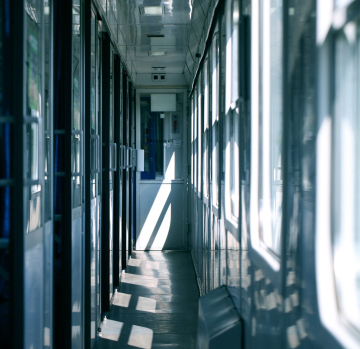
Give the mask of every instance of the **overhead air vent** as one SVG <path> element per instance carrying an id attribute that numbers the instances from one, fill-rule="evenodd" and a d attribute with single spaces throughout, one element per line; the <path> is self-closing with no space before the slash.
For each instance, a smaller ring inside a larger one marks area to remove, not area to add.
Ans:
<path id="1" fill-rule="evenodd" d="M 163 38 L 166 37 L 162 34 L 146 34 L 146 37 L 151 38 Z"/>
<path id="2" fill-rule="evenodd" d="M 166 79 L 166 74 L 152 74 L 152 80 L 156 82 L 165 81 Z"/>

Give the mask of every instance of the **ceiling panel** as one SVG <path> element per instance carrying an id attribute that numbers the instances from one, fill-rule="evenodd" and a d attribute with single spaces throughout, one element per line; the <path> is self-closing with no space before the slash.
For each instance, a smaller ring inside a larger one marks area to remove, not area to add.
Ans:
<path id="1" fill-rule="evenodd" d="M 187 45 L 189 25 L 188 24 L 172 25 L 150 25 L 123 25 L 119 26 L 119 32 L 123 33 L 126 42 L 120 43 L 118 44 L 133 45 L 150 45 L 152 41 L 156 41 L 158 45 L 170 45 L 185 46 Z M 163 35 L 164 37 L 153 38 L 149 38 L 148 35 Z"/>
<path id="2" fill-rule="evenodd" d="M 168 73 L 181 74 L 183 73 L 183 69 L 184 59 L 176 60 L 169 62 L 168 60 L 164 61 L 160 59 L 156 60 L 151 60 L 153 61 L 145 60 L 138 60 L 137 63 L 137 73 Z"/>
<path id="3" fill-rule="evenodd" d="M 122 13 L 120 25 L 131 24 L 161 24 L 178 23 L 186 24 L 190 22 L 190 6 L 189 1 L 185 0 L 165 0 L 161 1 L 157 0 L 122 0 L 120 10 Z M 163 16 L 148 16 L 140 15 L 140 11 L 139 8 L 143 6 L 164 6 L 165 10 Z"/>
<path id="4" fill-rule="evenodd" d="M 169 73 L 185 73 L 187 77 L 192 76 L 199 61 L 199 53 L 203 53 L 204 45 L 204 27 L 208 27 L 211 17 L 207 12 L 212 9 L 217 0 L 108 0 L 112 3 L 111 17 L 116 19 L 116 30 L 119 49 L 128 65 L 138 74 L 153 73 L 156 66 L 165 68 L 160 72 Z M 164 6 L 164 15 L 158 16 L 143 16 L 139 10 L 144 6 Z M 167 55 L 152 57 L 147 53 L 153 51 L 165 51 Z M 154 35 L 159 37 L 150 37 Z"/>

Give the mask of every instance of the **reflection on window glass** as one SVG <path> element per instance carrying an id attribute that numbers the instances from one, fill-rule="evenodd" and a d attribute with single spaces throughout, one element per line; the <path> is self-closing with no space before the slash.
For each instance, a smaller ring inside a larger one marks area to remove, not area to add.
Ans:
<path id="1" fill-rule="evenodd" d="M 195 119 L 194 110 L 194 98 L 192 95 L 191 102 L 191 184 L 194 185 L 194 117 Z"/>
<path id="2" fill-rule="evenodd" d="M 140 99 L 141 134 L 141 149 L 144 149 L 144 172 L 141 173 L 141 179 L 162 179 L 163 177 L 164 156 L 163 119 L 160 112 L 151 112 L 151 102 L 150 95 L 142 95 Z"/>
<path id="3" fill-rule="evenodd" d="M 219 143 L 219 45 L 218 34 L 216 33 L 213 39 L 211 52 L 212 56 L 212 198 L 212 202 L 215 206 L 219 205 Z"/>
<path id="4" fill-rule="evenodd" d="M 238 34 L 239 4 L 237 0 L 228 4 L 226 27 L 226 107 L 225 109 L 228 114 L 227 116 L 228 138 L 227 140 L 229 148 L 229 165 L 226 166 L 230 173 L 226 176 L 229 178 L 230 203 L 231 215 L 237 218 L 239 217 L 239 205 L 240 181 L 239 146 L 240 140 L 239 109 L 235 107 L 239 96 L 238 91 Z"/>
<path id="5" fill-rule="evenodd" d="M 210 106 L 209 93 L 209 75 L 208 77 L 209 72 L 208 67 L 209 61 L 207 58 L 204 63 L 204 118 L 203 131 L 204 137 L 203 144 L 204 148 L 203 153 L 203 191 L 205 197 L 209 197 L 209 185 L 208 181 L 209 167 L 209 161 L 208 157 L 209 153 L 209 138 L 210 140 L 209 133 Z"/>
<path id="6" fill-rule="evenodd" d="M 198 182 L 198 131 L 198 95 L 197 88 L 195 88 L 194 91 L 194 116 L 193 120 L 194 148 L 194 188 L 197 188 Z"/>
<path id="7" fill-rule="evenodd" d="M 239 195 L 240 191 L 239 186 L 240 182 L 239 175 L 240 177 L 239 166 L 239 146 L 240 138 L 239 134 L 240 130 L 239 121 L 239 111 L 237 107 L 235 110 L 229 112 L 229 135 L 230 157 L 229 169 L 230 173 L 230 193 L 231 211 L 232 215 L 238 218 L 239 216 Z"/>
<path id="8" fill-rule="evenodd" d="M 226 141 L 225 128 L 225 124 L 223 120 L 225 113 L 225 95 L 226 59 L 226 32 L 225 27 L 226 23 L 225 19 L 227 18 L 223 15 L 221 19 L 221 36 L 220 43 L 221 47 L 220 49 L 221 59 L 220 61 L 221 63 L 219 71 L 220 75 L 219 107 L 220 111 L 220 119 L 222 131 L 222 146 L 221 144 L 222 159 L 225 159 Z M 223 183 L 225 176 L 225 161 L 222 161 L 221 174 L 221 182 Z"/>
<path id="9" fill-rule="evenodd" d="M 334 262 L 336 285 L 338 302 L 341 313 L 360 331 L 360 219 L 359 215 L 360 203 L 360 186 L 359 182 L 360 168 L 360 105 L 359 99 L 360 81 L 358 72 L 360 67 L 360 27 L 359 23 L 350 22 L 336 38 L 335 51 L 335 93 L 334 148 L 332 208 L 333 226 L 332 226 L 334 246 Z"/>
<path id="10" fill-rule="evenodd" d="M 110 127 L 109 134 L 110 149 L 109 147 L 110 154 L 109 163 L 110 168 L 113 169 L 115 168 L 115 159 L 116 155 L 115 150 L 115 146 L 111 144 L 114 140 L 114 120 L 113 109 L 114 105 L 113 82 L 114 81 L 113 76 L 113 67 L 114 59 L 113 50 L 111 46 L 110 53 L 110 85 L 109 90 L 110 94 L 109 117 L 110 118 L 109 123 Z M 113 171 L 109 171 L 109 176 L 110 190 L 112 190 L 113 181 L 114 177 L 114 173 Z"/>
<path id="11" fill-rule="evenodd" d="M 114 138 L 114 126 L 113 107 L 113 64 L 114 58 L 112 49 L 111 48 L 110 59 L 110 104 L 109 108 L 110 126 L 110 134 L 109 139 L 111 143 L 113 142 Z"/>
<path id="12" fill-rule="evenodd" d="M 203 75 L 199 74 L 198 81 L 198 88 L 197 92 L 198 92 L 197 96 L 198 100 L 198 113 L 197 118 L 198 128 L 197 151 L 198 161 L 197 165 L 198 169 L 198 181 L 197 179 L 198 187 L 198 192 L 201 193 L 202 175 L 202 166 L 201 162 L 202 156 L 202 130 L 203 132 L 202 123 L 203 119 L 202 102 L 202 76 Z"/>
<path id="13" fill-rule="evenodd" d="M 165 178 L 163 179 L 170 180 L 178 180 L 183 179 L 183 109 L 184 97 L 183 93 L 176 93 L 176 104 L 175 111 L 166 113 L 164 115 L 164 141 L 166 145 L 164 149 L 164 156 L 165 154 L 164 162 Z"/>
<path id="14" fill-rule="evenodd" d="M 141 138 L 141 148 L 144 149 L 144 171 L 141 175 L 141 179 L 176 180 L 183 179 L 183 131 L 184 93 L 170 94 L 175 97 L 174 102 L 170 108 L 168 103 L 162 104 L 166 111 L 157 111 L 162 108 L 161 103 L 156 102 L 154 95 L 144 94 L 140 95 Z M 151 100 L 155 101 L 153 106 Z M 162 97 L 165 101 L 166 96 Z"/>
<path id="15" fill-rule="evenodd" d="M 45 95 L 44 122 L 45 141 L 44 146 L 44 181 L 45 203 L 44 207 L 45 209 L 45 221 L 48 221 L 51 217 L 51 180 L 52 182 L 51 173 L 51 140 L 50 136 L 51 126 L 50 93 L 51 93 L 50 82 L 51 75 L 50 74 L 51 53 L 50 40 L 51 29 L 50 24 L 50 9 L 49 2 L 44 1 L 44 22 L 45 36 L 44 47 L 45 69 L 45 77 L 44 81 Z"/>
<path id="16" fill-rule="evenodd" d="M 42 12 L 39 1 L 34 0 L 25 2 L 26 18 L 27 18 L 26 25 L 27 42 L 26 43 L 27 58 L 26 65 L 27 72 L 26 76 L 27 84 L 26 82 L 27 94 L 27 116 L 39 116 L 41 111 L 41 99 L 40 95 L 41 87 L 41 64 L 42 60 L 41 51 L 41 25 L 40 21 Z"/>
<path id="17" fill-rule="evenodd" d="M 43 75 L 42 64 L 43 60 L 42 51 L 43 12 L 42 3 L 38 0 L 34 0 L 25 2 L 25 29 L 26 71 L 25 75 L 26 97 L 26 108 L 25 113 L 26 117 L 31 117 L 36 118 L 43 117 L 42 112 L 42 79 Z M 40 124 L 33 119 L 29 119 L 26 128 L 26 145 L 27 179 L 35 181 L 40 180 L 40 165 L 43 166 L 40 162 L 39 151 L 40 153 L 39 140 L 43 134 L 40 128 Z M 31 232 L 41 226 L 41 185 L 31 185 L 28 192 L 27 225 L 26 231 Z"/>
<path id="18" fill-rule="evenodd" d="M 282 130 L 282 2 L 278 0 L 272 0 L 270 1 L 262 0 L 260 10 L 260 86 L 259 145 L 259 212 L 260 234 L 262 241 L 276 254 L 280 254 L 280 246 L 282 211 L 282 165 L 281 152 L 283 139 Z"/>
<path id="19" fill-rule="evenodd" d="M 79 0 L 73 2 L 73 45 L 72 49 L 73 53 L 73 122 L 73 130 L 78 131 L 82 129 L 81 112 L 81 61 L 80 28 L 80 7 Z M 73 168 L 74 175 L 73 178 L 73 208 L 78 207 L 82 201 L 82 179 L 80 175 L 79 177 L 82 158 L 81 155 L 81 142 L 83 142 L 80 133 L 74 133 L 72 139 L 73 139 L 72 146 Z"/>
<path id="20" fill-rule="evenodd" d="M 97 136 L 99 132 L 98 128 L 97 115 L 97 106 L 96 81 L 97 83 L 96 76 L 97 71 L 96 68 L 97 47 L 96 46 L 97 42 L 96 37 L 96 27 L 97 21 L 94 13 L 92 11 L 91 16 L 91 61 L 90 94 L 90 104 L 91 126 L 90 154 L 91 180 L 91 198 L 96 197 L 97 195 L 97 188 L 96 184 L 99 176 L 97 172 L 99 165 L 99 139 Z"/>
<path id="21" fill-rule="evenodd" d="M 98 87 L 101 86 L 101 69 L 102 61 L 101 63 L 102 54 L 101 56 L 102 48 L 102 36 L 98 33 L 100 32 L 101 22 L 97 22 L 98 28 L 97 33 L 96 31 L 97 36 L 95 39 L 97 44 L 96 51 L 96 81 L 97 87 L 96 92 L 97 100 L 96 111 L 96 115 L 100 114 L 99 113 L 102 89 Z M 98 183 L 97 187 L 98 195 L 101 195 L 102 186 L 101 183 L 101 177 L 102 176 L 98 175 Z M 101 131 L 100 130 L 101 125 L 98 124 L 99 121 L 97 121 L 97 134 L 99 135 Z M 99 148 L 99 159 L 101 156 L 101 152 Z"/>

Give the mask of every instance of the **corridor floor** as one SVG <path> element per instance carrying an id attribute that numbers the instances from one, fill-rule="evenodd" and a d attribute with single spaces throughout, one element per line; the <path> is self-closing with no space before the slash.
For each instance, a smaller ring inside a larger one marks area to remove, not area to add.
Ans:
<path id="1" fill-rule="evenodd" d="M 198 304 L 199 294 L 190 252 L 165 251 L 143 252 L 137 251 L 133 253 L 122 279 L 119 290 L 114 297 L 114 302 L 109 316 L 101 325 L 101 337 L 97 349 L 127 348 L 184 348 L 188 349 L 195 348 L 196 340 Z"/>

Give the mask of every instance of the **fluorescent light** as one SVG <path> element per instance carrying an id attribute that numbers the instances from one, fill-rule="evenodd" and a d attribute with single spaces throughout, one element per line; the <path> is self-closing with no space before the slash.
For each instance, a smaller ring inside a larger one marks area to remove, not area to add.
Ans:
<path id="1" fill-rule="evenodd" d="M 164 6 L 142 6 L 144 7 L 140 7 L 140 14 L 148 16 L 160 16 L 164 15 Z"/>
<path id="2" fill-rule="evenodd" d="M 164 56 L 168 53 L 165 51 L 149 51 L 148 54 L 150 56 Z"/>

